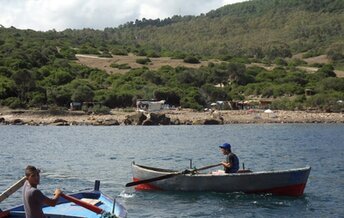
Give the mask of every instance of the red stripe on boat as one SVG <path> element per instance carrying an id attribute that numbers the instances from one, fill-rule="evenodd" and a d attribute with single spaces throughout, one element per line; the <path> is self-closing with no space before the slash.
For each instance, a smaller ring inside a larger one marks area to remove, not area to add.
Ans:
<path id="1" fill-rule="evenodd" d="M 253 191 L 248 193 L 271 193 L 275 195 L 279 195 L 294 196 L 299 196 L 303 195 L 306 184 L 296 184 L 298 185 L 293 185 L 289 186 L 274 188 L 265 190 Z"/>
<path id="2" fill-rule="evenodd" d="M 135 190 L 142 190 L 140 191 L 145 190 L 162 190 L 162 189 L 156 186 L 149 183 L 144 183 L 146 184 L 140 184 L 136 186 L 135 185 Z M 134 183 L 135 182 L 139 181 L 141 180 L 137 178 L 133 178 Z"/>

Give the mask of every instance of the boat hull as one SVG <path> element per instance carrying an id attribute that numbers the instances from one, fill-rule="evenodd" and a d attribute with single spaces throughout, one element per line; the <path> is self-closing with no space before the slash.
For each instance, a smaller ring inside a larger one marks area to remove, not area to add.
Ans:
<path id="1" fill-rule="evenodd" d="M 167 179 L 157 181 L 146 184 L 141 184 L 135 187 L 138 190 L 155 190 L 178 191 L 200 191 L 223 192 L 233 192 L 256 193 L 270 193 L 280 195 L 299 196 L 303 194 L 311 168 L 309 167 L 279 171 L 266 171 L 258 172 L 238 173 L 218 175 L 208 174 L 183 174 Z M 148 179 L 161 176 L 172 173 L 176 173 L 178 171 L 167 170 L 137 165 L 133 163 L 132 165 L 133 175 L 133 180 L 136 181 Z"/>
<path id="2" fill-rule="evenodd" d="M 47 206 L 43 207 L 43 212 L 47 218 L 74 218 L 79 217 L 95 218 L 102 217 L 102 214 L 98 214 L 92 211 L 60 197 L 58 202 L 55 207 Z M 117 217 L 126 217 L 127 213 L 126 209 L 119 203 L 116 202 L 114 206 L 114 200 L 104 194 L 100 191 L 93 190 L 95 191 L 84 192 L 68 195 L 85 202 L 87 202 L 102 210 L 104 214 L 105 213 L 111 213 L 112 215 L 112 210 L 114 210 L 113 214 Z M 21 205 L 10 209 L 1 213 L 6 217 L 12 218 L 17 217 L 25 217 L 24 205 Z"/>

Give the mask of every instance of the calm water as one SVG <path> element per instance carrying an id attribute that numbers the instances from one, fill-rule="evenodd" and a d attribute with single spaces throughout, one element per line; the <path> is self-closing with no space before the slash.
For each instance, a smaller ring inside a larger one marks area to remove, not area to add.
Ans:
<path id="1" fill-rule="evenodd" d="M 302 217 L 343 217 L 344 187 L 344 124 L 295 124 L 281 125 L 264 124 L 260 125 L 187 126 L 140 127 L 134 126 L 98 127 L 83 126 L 61 127 L 0 126 L 0 192 L 4 190 L 11 184 L 23 176 L 23 170 L 29 163 L 42 169 L 40 189 L 51 196 L 57 186 L 67 193 L 93 188 L 94 180 L 101 179 L 101 190 L 120 201 L 127 207 L 130 217 Z M 312 169 L 304 196 L 299 198 L 281 197 L 261 195 L 206 193 L 141 192 L 123 186 L 132 179 L 130 165 L 132 161 L 142 164 L 182 170 L 188 167 L 190 158 L 196 167 L 214 164 L 224 159 L 217 146 L 226 141 L 231 142 L 234 151 L 247 168 L 255 171 L 260 170 L 285 169 L 310 165 Z M 21 192 L 19 191 L 0 204 L 3 209 L 21 203 Z"/>

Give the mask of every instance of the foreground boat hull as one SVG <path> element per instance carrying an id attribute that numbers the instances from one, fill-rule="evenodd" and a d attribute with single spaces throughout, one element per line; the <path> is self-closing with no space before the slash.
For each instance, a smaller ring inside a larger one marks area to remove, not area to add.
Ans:
<path id="1" fill-rule="evenodd" d="M 101 209 L 104 213 L 113 213 L 117 217 L 127 217 L 127 211 L 121 204 L 117 203 L 111 198 L 105 195 L 99 190 L 96 190 L 88 192 L 82 192 L 69 195 L 84 202 L 87 202 L 92 205 L 96 207 Z M 67 201 L 66 199 L 60 198 L 57 205 L 54 207 L 47 206 L 43 208 L 43 212 L 47 218 L 74 218 L 78 217 L 97 218 L 102 217 L 102 214 L 98 214 L 75 203 Z M 18 206 L 1 213 L 5 214 L 8 213 L 6 217 L 12 218 L 15 217 L 25 217 L 25 213 L 23 205 Z"/>
<path id="2" fill-rule="evenodd" d="M 157 181 L 146 184 L 141 184 L 135 187 L 138 190 L 155 190 L 178 191 L 201 191 L 224 192 L 264 193 L 269 193 L 279 195 L 299 196 L 303 194 L 311 168 L 309 167 L 280 171 L 267 171 L 257 172 L 239 173 L 219 175 L 208 174 L 180 175 L 167 179 Z M 172 173 L 176 173 L 176 171 L 160 169 L 137 165 L 133 162 L 132 166 L 133 174 L 133 180 L 136 181 L 162 176 Z"/>

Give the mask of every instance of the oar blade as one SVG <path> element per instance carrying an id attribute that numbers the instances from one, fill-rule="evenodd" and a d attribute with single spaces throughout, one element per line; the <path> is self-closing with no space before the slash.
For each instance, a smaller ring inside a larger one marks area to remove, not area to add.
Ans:
<path id="1" fill-rule="evenodd" d="M 26 177 L 25 176 L 23 177 L 10 187 L 2 193 L 0 195 L 0 202 L 1 202 L 11 195 L 15 192 L 20 188 L 22 187 L 26 180 Z"/>

